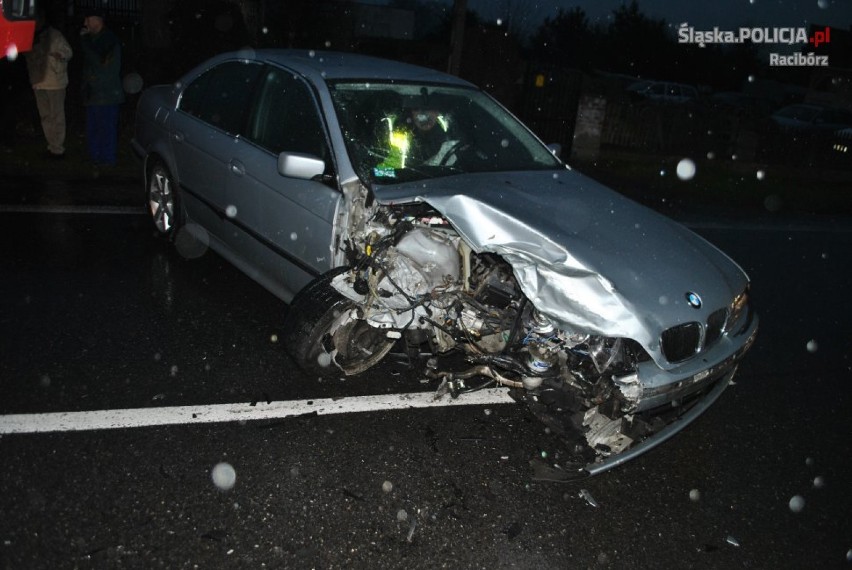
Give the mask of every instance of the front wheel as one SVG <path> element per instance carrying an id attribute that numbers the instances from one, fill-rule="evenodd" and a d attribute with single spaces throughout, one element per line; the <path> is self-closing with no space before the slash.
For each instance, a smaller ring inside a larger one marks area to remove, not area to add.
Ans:
<path id="1" fill-rule="evenodd" d="M 359 374 L 380 362 L 393 346 L 394 340 L 388 338 L 385 331 L 371 326 L 359 316 L 357 304 L 344 297 L 331 286 L 332 279 L 349 268 L 338 268 L 318 278 L 301 291 L 292 301 L 284 325 L 287 351 L 306 373 L 321 376 L 338 375 L 340 370 L 347 375 Z"/>

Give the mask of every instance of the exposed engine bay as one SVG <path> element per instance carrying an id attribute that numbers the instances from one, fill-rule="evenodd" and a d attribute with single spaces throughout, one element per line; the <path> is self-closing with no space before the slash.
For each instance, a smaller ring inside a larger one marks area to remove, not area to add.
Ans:
<path id="1" fill-rule="evenodd" d="M 363 242 L 347 242 L 348 269 L 335 275 L 329 284 L 349 302 L 330 319 L 319 358 L 326 358 L 330 373 L 358 374 L 380 361 L 396 343 L 409 352 L 427 356 L 426 375 L 441 382 L 438 395 L 449 393 L 453 398 L 468 391 L 498 384 L 507 386 L 515 399 L 523 402 L 546 425 L 569 442 L 581 461 L 599 461 L 625 450 L 666 425 L 666 420 L 646 410 L 638 411 L 637 365 L 651 359 L 639 344 L 631 339 L 605 337 L 559 326 L 523 294 L 510 265 L 495 253 L 475 253 L 442 216 L 425 204 L 379 207 L 365 225 Z M 689 405 L 666 405 L 666 415 L 680 415 Z M 462 353 L 464 365 L 459 367 L 459 358 L 444 358 Z M 700 395 L 696 385 L 694 400 Z"/>

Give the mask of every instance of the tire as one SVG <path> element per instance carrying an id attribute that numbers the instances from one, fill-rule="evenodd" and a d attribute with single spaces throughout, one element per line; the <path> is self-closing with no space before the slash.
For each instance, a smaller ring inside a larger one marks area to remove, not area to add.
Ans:
<path id="1" fill-rule="evenodd" d="M 353 318 L 353 312 L 358 310 L 356 303 L 340 295 L 331 285 L 332 278 L 348 270 L 344 267 L 331 271 L 318 278 L 305 287 L 292 301 L 284 325 L 286 350 L 306 374 L 323 377 L 339 375 L 341 371 L 347 375 L 354 375 L 365 371 L 381 361 L 395 343 L 387 337 L 385 332 L 369 325 L 364 320 Z"/>
<path id="2" fill-rule="evenodd" d="M 182 223 L 181 208 L 178 187 L 167 167 L 160 160 L 155 160 L 150 167 L 146 181 L 146 193 L 147 209 L 157 233 L 173 242 Z"/>

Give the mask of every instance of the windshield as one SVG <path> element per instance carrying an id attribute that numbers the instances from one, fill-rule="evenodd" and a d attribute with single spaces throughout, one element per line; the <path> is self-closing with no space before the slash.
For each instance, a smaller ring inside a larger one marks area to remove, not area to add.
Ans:
<path id="1" fill-rule="evenodd" d="M 396 83 L 338 82 L 329 86 L 352 164 L 361 178 L 371 183 L 390 184 L 453 175 L 462 173 L 551 169 L 563 167 L 557 158 L 518 121 L 495 101 L 481 91 L 460 87 Z"/>

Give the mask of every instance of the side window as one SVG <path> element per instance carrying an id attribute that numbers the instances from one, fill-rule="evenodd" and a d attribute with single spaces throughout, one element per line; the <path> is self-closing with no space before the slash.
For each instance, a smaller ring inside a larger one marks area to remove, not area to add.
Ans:
<path id="1" fill-rule="evenodd" d="M 203 98 L 207 91 L 206 86 L 209 81 L 213 71 L 208 70 L 187 86 L 182 93 L 180 103 L 180 109 L 185 112 L 196 117 L 201 117 Z"/>
<path id="2" fill-rule="evenodd" d="M 324 129 L 314 99 L 305 83 L 290 72 L 275 68 L 269 68 L 261 81 L 257 103 L 249 121 L 246 137 L 260 146 L 275 154 L 286 151 L 304 153 L 327 160 L 329 154 L 324 136 Z"/>
<path id="3" fill-rule="evenodd" d="M 229 133 L 238 134 L 242 129 L 254 86 L 262 69 L 260 64 L 233 61 L 223 63 L 201 75 L 186 88 L 181 98 L 180 109 L 185 112 Z"/>

